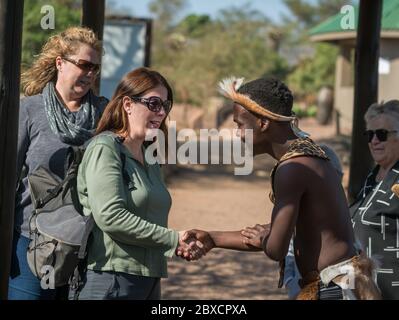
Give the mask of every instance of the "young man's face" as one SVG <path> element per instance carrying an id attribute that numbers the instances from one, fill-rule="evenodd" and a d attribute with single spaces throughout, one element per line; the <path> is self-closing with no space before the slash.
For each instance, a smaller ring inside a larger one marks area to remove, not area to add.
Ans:
<path id="1" fill-rule="evenodd" d="M 245 130 L 252 130 L 253 134 L 253 146 L 260 142 L 261 134 L 262 134 L 261 129 L 261 120 L 249 112 L 242 106 L 236 103 L 234 103 L 233 111 L 234 121 L 237 125 L 237 136 L 245 143 Z"/>

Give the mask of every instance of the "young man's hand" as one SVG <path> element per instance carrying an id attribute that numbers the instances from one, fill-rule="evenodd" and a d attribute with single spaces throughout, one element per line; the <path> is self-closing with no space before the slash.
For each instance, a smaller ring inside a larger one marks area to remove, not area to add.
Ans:
<path id="1" fill-rule="evenodd" d="M 270 224 L 261 225 L 257 224 L 253 227 L 247 227 L 241 231 L 241 235 L 243 236 L 243 243 L 251 247 L 257 248 L 259 249 L 263 249 L 263 242 L 265 238 L 269 235 L 270 231 Z"/>

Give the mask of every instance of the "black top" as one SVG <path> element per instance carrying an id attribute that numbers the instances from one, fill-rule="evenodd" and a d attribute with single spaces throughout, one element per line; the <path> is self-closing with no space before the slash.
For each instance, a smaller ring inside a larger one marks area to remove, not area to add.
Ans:
<path id="1" fill-rule="evenodd" d="M 378 285 L 381 290 L 383 299 L 399 299 L 399 196 L 394 194 L 391 189 L 393 185 L 399 183 L 399 160 L 387 174 L 383 181 L 376 183 L 376 176 L 378 172 L 379 166 L 376 166 L 366 179 L 365 184 L 351 208 L 351 212 L 354 231 L 357 239 L 361 244 L 368 256 L 376 258 L 381 264 L 377 270 L 376 276 Z"/>

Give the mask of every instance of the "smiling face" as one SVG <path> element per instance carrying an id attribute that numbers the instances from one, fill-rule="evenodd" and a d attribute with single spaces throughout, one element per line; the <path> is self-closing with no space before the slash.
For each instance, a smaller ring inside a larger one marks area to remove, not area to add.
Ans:
<path id="1" fill-rule="evenodd" d="M 398 133 L 389 133 L 386 141 L 380 141 L 375 134 L 369 144 L 369 148 L 372 156 L 375 161 L 380 165 L 384 167 L 387 166 L 392 166 L 395 162 L 399 160 L 399 140 Z M 388 131 L 393 131 L 398 129 L 395 125 L 395 121 L 383 114 L 370 119 L 367 123 L 367 130 L 371 130 L 384 129 Z"/>
<path id="2" fill-rule="evenodd" d="M 71 62 L 64 60 L 60 56 L 56 58 L 56 63 L 58 71 L 57 78 L 57 88 L 61 88 L 62 91 L 66 93 L 73 99 L 80 99 L 88 92 L 94 83 L 96 76 L 95 72 L 83 70 Z M 67 57 L 68 58 L 75 61 L 84 60 L 98 65 L 100 60 L 98 53 L 88 45 L 84 44 L 81 44 L 77 52 L 74 54 Z"/>
<path id="3" fill-rule="evenodd" d="M 128 97 L 123 97 L 123 104 L 124 108 L 128 115 L 129 127 L 129 133 L 130 137 L 140 139 L 144 139 L 146 135 L 150 133 L 150 131 L 155 129 L 159 129 L 162 123 L 166 119 L 167 114 L 163 107 L 157 112 L 150 111 L 144 102 L 134 102 Z M 167 90 L 164 86 L 160 85 L 156 87 L 145 92 L 145 93 L 139 97 L 147 99 L 151 97 L 159 97 L 163 101 L 167 100 L 168 96 Z"/>

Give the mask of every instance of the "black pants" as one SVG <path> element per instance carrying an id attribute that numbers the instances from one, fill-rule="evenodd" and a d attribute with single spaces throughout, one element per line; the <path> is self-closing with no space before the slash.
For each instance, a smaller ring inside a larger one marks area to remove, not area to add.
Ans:
<path id="1" fill-rule="evenodd" d="M 319 300 L 343 300 L 343 297 L 342 288 L 337 285 L 333 282 L 330 282 L 328 286 L 325 286 L 320 280 L 319 287 Z"/>
<path id="2" fill-rule="evenodd" d="M 78 299 L 81 300 L 160 300 L 161 296 L 160 283 L 160 279 L 158 278 L 147 277 L 118 272 L 104 272 L 88 270 L 85 277 L 83 287 L 80 292 Z M 69 298 L 72 298 L 72 290 Z"/>

